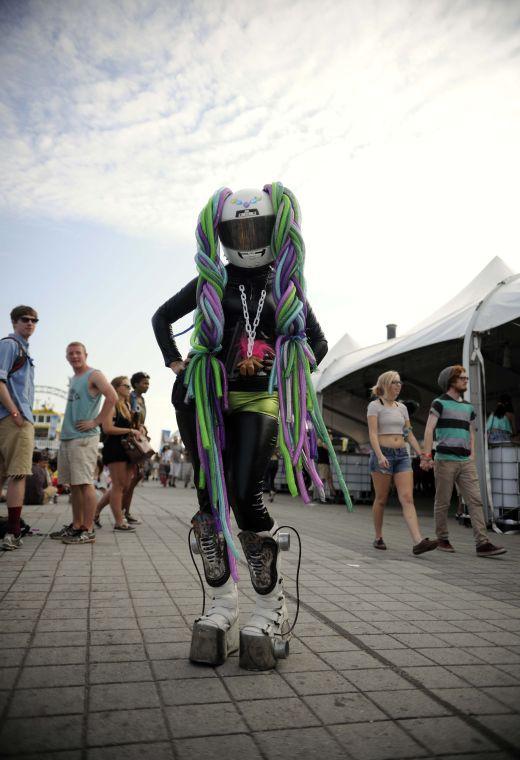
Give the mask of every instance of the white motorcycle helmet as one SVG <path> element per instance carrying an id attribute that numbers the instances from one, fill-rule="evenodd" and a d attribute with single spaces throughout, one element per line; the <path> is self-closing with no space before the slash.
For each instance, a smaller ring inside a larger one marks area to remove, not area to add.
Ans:
<path id="1" fill-rule="evenodd" d="M 218 233 L 226 258 L 231 264 L 244 268 L 254 268 L 266 265 L 272 261 L 274 257 L 271 248 L 271 240 L 275 219 L 274 211 L 270 197 L 265 191 L 256 189 L 246 188 L 233 193 L 226 200 L 223 206 L 221 220 L 218 226 Z"/>

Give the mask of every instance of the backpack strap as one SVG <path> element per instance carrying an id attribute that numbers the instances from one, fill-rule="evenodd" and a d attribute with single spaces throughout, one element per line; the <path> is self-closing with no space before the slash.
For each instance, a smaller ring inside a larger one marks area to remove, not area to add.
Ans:
<path id="1" fill-rule="evenodd" d="M 28 355 L 24 348 L 19 341 L 12 337 L 8 336 L 0 339 L 2 341 L 6 340 L 10 340 L 14 341 L 17 345 L 18 349 L 18 354 L 8 374 L 8 379 L 16 372 L 22 368 L 25 364 L 28 358 Z"/>

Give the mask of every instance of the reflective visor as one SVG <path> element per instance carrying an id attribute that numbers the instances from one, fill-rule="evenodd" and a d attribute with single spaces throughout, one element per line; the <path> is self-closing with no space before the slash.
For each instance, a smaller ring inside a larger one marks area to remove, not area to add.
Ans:
<path id="1" fill-rule="evenodd" d="M 237 251 L 252 251 L 261 249 L 270 246 L 272 233 L 275 221 L 275 215 L 269 215 L 267 216 L 251 216 L 233 219 L 221 222 L 218 227 L 218 232 L 221 242 L 226 248 Z"/>

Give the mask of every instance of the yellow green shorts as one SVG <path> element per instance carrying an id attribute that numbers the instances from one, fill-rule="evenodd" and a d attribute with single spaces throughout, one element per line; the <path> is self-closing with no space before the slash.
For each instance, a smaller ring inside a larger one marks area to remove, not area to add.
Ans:
<path id="1" fill-rule="evenodd" d="M 277 419 L 279 412 L 279 406 L 278 393 L 260 392 L 248 392 L 232 391 L 228 393 L 229 405 L 229 413 L 246 412 L 254 412 L 268 415 Z"/>

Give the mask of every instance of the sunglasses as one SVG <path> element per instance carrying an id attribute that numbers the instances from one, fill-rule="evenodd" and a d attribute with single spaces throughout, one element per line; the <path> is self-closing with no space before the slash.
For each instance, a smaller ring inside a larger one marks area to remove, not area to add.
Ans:
<path id="1" fill-rule="evenodd" d="M 469 377 L 467 376 L 458 376 L 456 379 L 456 380 L 467 381 L 469 380 Z"/>
<path id="2" fill-rule="evenodd" d="M 403 384 L 403 382 L 401 381 L 391 381 L 391 385 L 397 385 L 402 386 Z"/>
<path id="3" fill-rule="evenodd" d="M 122 384 L 118 387 L 128 388 L 126 389 L 131 389 L 131 385 L 127 384 Z"/>
<path id="4" fill-rule="evenodd" d="M 33 323 L 35 324 L 39 322 L 39 319 L 35 317 L 26 316 L 22 316 L 19 318 L 24 324 Z"/>

